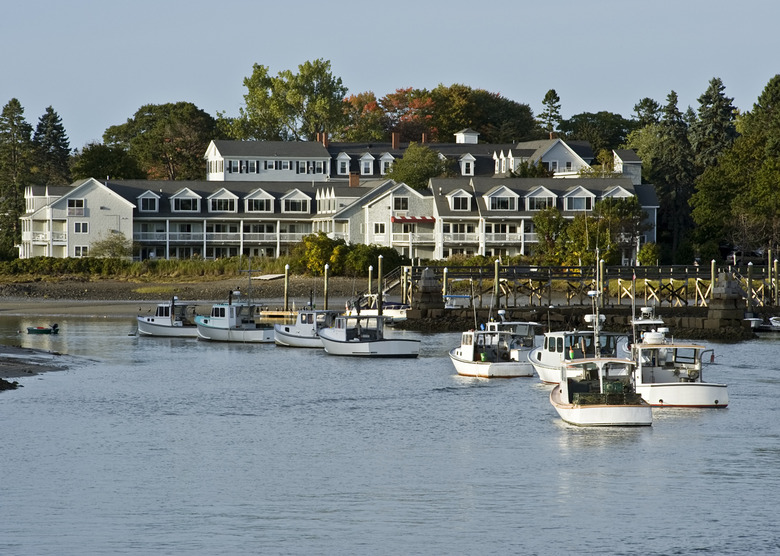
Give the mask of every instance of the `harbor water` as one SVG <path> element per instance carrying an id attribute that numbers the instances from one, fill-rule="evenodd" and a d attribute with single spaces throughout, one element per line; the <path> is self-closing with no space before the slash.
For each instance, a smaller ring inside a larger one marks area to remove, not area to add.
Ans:
<path id="1" fill-rule="evenodd" d="M 459 334 L 423 334 L 421 357 L 410 360 L 368 360 L 328 356 L 324 351 L 134 336 L 134 318 L 60 318 L 60 336 L 33 336 L 17 332 L 35 324 L 22 317 L 0 318 L 0 342 L 70 354 L 76 358 L 68 370 L 17 379 L 24 388 L 0 393 L 0 555 L 187 554 L 657 554 L 780 554 L 780 527 L 775 516 L 780 479 L 780 334 L 737 344 L 715 344 L 715 363 L 704 368 L 704 380 L 729 384 L 730 406 L 722 410 L 655 409 L 653 427 L 585 429 L 563 424 L 548 401 L 549 388 L 533 378 L 487 380 L 458 378 L 446 353 L 459 342 Z M 396 331 L 399 336 L 418 337 L 417 333 Z"/>

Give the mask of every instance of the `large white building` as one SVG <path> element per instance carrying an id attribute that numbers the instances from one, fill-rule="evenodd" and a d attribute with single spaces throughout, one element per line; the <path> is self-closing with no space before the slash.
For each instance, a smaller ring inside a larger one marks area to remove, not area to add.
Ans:
<path id="1" fill-rule="evenodd" d="M 558 139 L 503 146 L 478 144 L 476 133 L 466 129 L 456 135 L 459 143 L 430 145 L 458 169 L 460 177 L 431 179 L 427 189 L 420 191 L 386 177 L 394 161 L 401 157 L 406 146 L 394 142 L 386 144 L 329 143 L 326 137 L 317 142 L 259 142 L 211 141 L 206 153 L 206 181 L 84 180 L 69 187 L 27 187 L 25 194 L 28 209 L 22 219 L 21 256 L 79 257 L 88 255 L 91 242 L 119 232 L 140 245 L 139 258 L 225 257 L 238 255 L 277 256 L 290 251 L 305 235 L 318 232 L 353 243 L 388 245 L 411 257 L 440 259 L 458 253 L 506 256 L 531 253 L 536 242 L 532 216 L 547 207 L 556 205 L 566 218 L 592 210 L 596 200 L 636 196 L 653 226 L 642 241 L 655 241 L 657 201 L 653 187 L 640 184 L 641 163 L 631 151 L 615 151 L 616 164 L 626 177 L 610 178 L 582 178 L 579 171 L 589 169 L 592 155 L 586 145 L 572 145 Z M 554 178 L 513 178 L 510 171 L 527 161 L 544 164 L 556 173 Z M 625 252 L 624 260 L 634 256 Z"/>

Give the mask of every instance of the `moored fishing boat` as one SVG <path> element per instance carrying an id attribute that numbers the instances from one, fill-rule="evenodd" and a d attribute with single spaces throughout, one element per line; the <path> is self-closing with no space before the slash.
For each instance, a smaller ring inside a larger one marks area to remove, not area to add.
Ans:
<path id="1" fill-rule="evenodd" d="M 196 308 L 195 304 L 180 301 L 175 295 L 169 302 L 157 304 L 154 315 L 137 315 L 137 331 L 140 336 L 173 337 L 197 337 L 197 327 L 194 321 Z"/>
<path id="2" fill-rule="evenodd" d="M 413 358 L 419 355 L 421 340 L 398 338 L 385 338 L 385 325 L 388 319 L 383 316 L 362 314 L 353 316 L 343 315 L 337 316 L 333 327 L 321 329 L 319 333 L 325 351 L 332 355 L 399 358 Z"/>
<path id="3" fill-rule="evenodd" d="M 527 350 L 523 349 L 522 341 L 518 341 L 510 332 L 497 330 L 470 330 L 462 333 L 460 346 L 454 348 L 448 353 L 458 375 L 482 378 L 508 378 L 533 376 L 534 370 L 527 357 Z"/>
<path id="4" fill-rule="evenodd" d="M 593 330 L 578 330 L 576 331 L 556 331 L 544 333 L 543 343 L 529 351 L 528 357 L 540 379 L 545 383 L 558 384 L 561 379 L 561 371 L 566 367 L 566 363 L 581 359 L 596 357 L 596 344 Z M 625 334 L 604 332 L 598 332 L 598 356 L 603 357 L 616 357 L 630 353 L 627 348 L 628 338 Z M 594 319 L 585 319 L 592 322 Z"/>
<path id="5" fill-rule="evenodd" d="M 298 312 L 295 324 L 274 324 L 274 331 L 275 344 L 282 346 L 312 348 L 322 348 L 323 344 L 319 335 L 320 329 L 332 327 L 340 311 L 332 310 L 305 309 Z"/>
<path id="6" fill-rule="evenodd" d="M 566 361 L 561 370 L 560 384 L 555 385 L 550 393 L 550 401 L 563 421 L 578 426 L 648 426 L 652 424 L 652 408 L 633 388 L 630 369 L 636 364 L 631 359 L 594 357 L 585 359 Z"/>
<path id="7" fill-rule="evenodd" d="M 255 343 L 274 343 L 274 330 L 272 325 L 260 321 L 257 317 L 258 306 L 250 302 L 241 301 L 239 291 L 231 292 L 227 303 L 221 303 L 213 305 L 209 316 L 197 316 L 195 320 L 199 339 L 215 341 Z"/>
<path id="8" fill-rule="evenodd" d="M 729 401 L 727 384 L 709 383 L 703 380 L 703 365 L 707 353 L 714 354 L 713 350 L 705 346 L 690 342 L 676 341 L 668 337 L 668 330 L 661 319 L 656 318 L 650 308 L 643 308 L 641 318 L 633 320 L 635 341 L 632 345 L 632 356 L 636 364 L 634 371 L 634 381 L 636 390 L 651 406 L 668 407 L 718 408 L 726 407 Z"/>

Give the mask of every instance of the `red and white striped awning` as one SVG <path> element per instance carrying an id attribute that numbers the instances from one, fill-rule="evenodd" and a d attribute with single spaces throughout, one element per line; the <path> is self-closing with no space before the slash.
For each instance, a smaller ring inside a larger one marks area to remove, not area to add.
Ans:
<path id="1" fill-rule="evenodd" d="M 391 217 L 391 222 L 396 223 L 435 223 L 435 218 L 433 217 L 406 216 L 404 217 L 396 216 Z"/>

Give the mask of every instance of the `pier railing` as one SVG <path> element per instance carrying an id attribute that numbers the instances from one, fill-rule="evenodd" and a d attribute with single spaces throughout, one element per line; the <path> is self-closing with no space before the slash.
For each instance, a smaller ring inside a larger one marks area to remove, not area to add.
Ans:
<path id="1" fill-rule="evenodd" d="M 718 280 L 726 280 L 735 284 L 745 300 L 747 309 L 767 306 L 779 306 L 777 278 L 778 274 L 777 261 L 771 266 L 717 266 L 714 261 L 709 266 L 687 265 L 641 266 L 600 266 L 598 284 L 596 268 L 592 266 L 551 267 L 530 265 L 520 266 L 470 267 L 414 266 L 402 267 L 396 281 L 403 299 L 410 300 L 424 270 L 428 269 L 440 283 L 443 294 L 465 293 L 471 295 L 476 306 L 504 307 L 566 305 L 590 305 L 589 290 L 601 290 L 601 305 L 629 305 L 633 302 L 672 307 L 692 306 L 707 307 L 713 296 Z"/>

